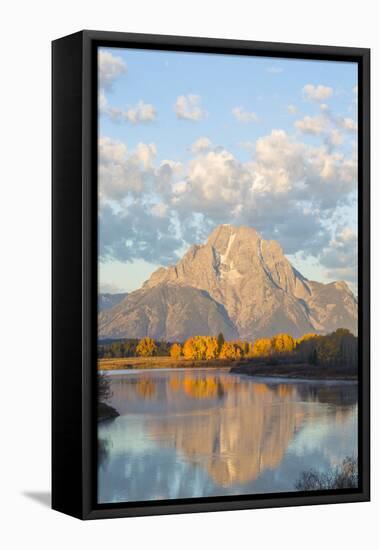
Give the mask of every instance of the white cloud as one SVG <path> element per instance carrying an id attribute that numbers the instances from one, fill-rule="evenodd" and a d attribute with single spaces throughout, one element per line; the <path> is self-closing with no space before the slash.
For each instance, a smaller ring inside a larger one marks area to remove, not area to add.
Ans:
<path id="1" fill-rule="evenodd" d="M 157 154 L 157 149 L 154 143 L 147 144 L 143 143 L 139 143 L 136 148 L 135 153 L 136 158 L 142 165 L 146 169 L 152 167 L 153 161 Z"/>
<path id="2" fill-rule="evenodd" d="M 329 98 L 333 95 L 333 88 L 329 87 L 330 86 L 318 85 L 316 86 L 312 84 L 308 84 L 303 87 L 303 92 L 306 98 L 312 101 L 324 101 Z"/>
<path id="3" fill-rule="evenodd" d="M 305 255 L 323 256 L 325 268 L 331 270 L 325 262 L 331 262 L 329 248 L 336 248 L 330 243 L 336 238 L 331 231 L 330 219 L 339 209 L 350 205 L 357 183 L 357 159 L 335 151 L 324 145 L 312 146 L 293 139 L 284 130 L 273 130 L 270 134 L 256 140 L 252 160 L 241 162 L 230 152 L 220 147 L 205 148 L 208 144 L 205 140 L 195 156 L 185 164 L 169 160 L 156 162 L 157 151 L 154 144 L 140 144 L 133 150 L 127 149 L 127 145 L 104 138 L 100 141 L 100 192 L 105 224 L 109 223 L 110 227 L 102 243 L 104 257 L 139 258 L 149 261 L 162 253 L 161 263 L 172 261 L 180 247 L 203 238 L 219 223 L 246 224 L 256 228 L 266 238 L 279 239 L 287 255 L 299 252 Z M 152 251 L 150 247 L 152 238 L 157 249 Z M 333 139 L 338 142 L 337 127 Z M 347 239 L 346 234 L 341 233 L 340 240 Z M 158 232 L 154 238 L 147 233 Z M 103 209 L 110 205 L 111 211 Z M 126 235 L 132 235 L 129 241 Z"/>
<path id="4" fill-rule="evenodd" d="M 339 126 L 343 129 L 350 132 L 356 132 L 357 130 L 357 124 L 353 119 L 349 118 L 339 118 L 338 121 Z"/>
<path id="5" fill-rule="evenodd" d="M 322 114 L 315 116 L 306 116 L 302 119 L 295 121 L 295 127 L 303 133 L 312 135 L 323 136 L 325 145 L 326 144 L 331 148 L 335 148 L 342 144 L 346 133 L 356 133 L 357 129 L 357 122 L 351 118 L 338 116 L 333 113 L 327 104 L 321 103 L 319 106 Z"/>
<path id="6" fill-rule="evenodd" d="M 200 120 L 204 118 L 206 114 L 201 105 L 201 96 L 193 94 L 184 95 L 178 96 L 175 104 L 174 109 L 176 116 L 180 119 L 187 120 L 195 122 Z"/>
<path id="7" fill-rule="evenodd" d="M 182 239 L 175 236 L 176 232 L 169 217 L 151 212 L 151 207 L 143 205 L 139 202 L 128 207 L 124 207 L 121 211 L 116 213 L 110 205 L 106 204 L 101 207 L 99 214 L 99 255 L 102 262 L 109 260 L 118 260 L 122 262 L 129 262 L 142 259 L 148 262 L 163 265 L 175 263 L 178 259 L 176 251 L 183 245 Z"/>
<path id="8" fill-rule="evenodd" d="M 327 126 L 327 120 L 322 116 L 313 116 L 315 117 L 308 116 L 303 117 L 305 118 L 295 121 L 295 127 L 302 132 L 306 134 L 320 135 L 323 131 L 324 132 Z"/>
<path id="9" fill-rule="evenodd" d="M 342 144 L 344 140 L 344 138 L 342 134 L 339 130 L 335 129 L 331 130 L 327 137 L 327 141 L 333 146 L 338 146 Z"/>
<path id="10" fill-rule="evenodd" d="M 202 136 L 201 136 L 192 144 L 190 148 L 192 152 L 196 154 L 202 152 L 209 150 L 212 146 L 212 143 L 209 138 Z"/>
<path id="11" fill-rule="evenodd" d="M 171 197 L 166 198 L 177 212 L 183 232 L 190 238 L 194 226 L 203 228 L 204 233 L 219 223 L 249 224 L 261 231 L 266 238 L 279 238 L 287 254 L 302 251 L 306 254 L 319 254 L 329 241 L 329 231 L 324 224 L 339 205 L 349 204 L 351 192 L 356 189 L 357 173 L 356 160 L 346 157 L 341 153 L 331 153 L 326 146 L 315 147 L 294 141 L 283 130 L 273 130 L 270 135 L 257 139 L 253 161 L 242 163 L 233 154 L 223 149 L 215 149 L 199 155 L 190 161 L 185 171 L 185 177 L 170 183 Z M 202 216 L 200 226 L 197 216 Z"/>
<path id="12" fill-rule="evenodd" d="M 156 120 L 156 110 L 154 106 L 150 104 L 145 103 L 141 100 L 133 107 L 127 110 L 124 114 L 124 118 L 130 122 L 134 124 L 141 122 L 150 122 Z"/>
<path id="13" fill-rule="evenodd" d="M 156 148 L 154 144 L 149 144 L 139 143 L 134 151 L 129 152 L 126 145 L 121 142 L 113 140 L 104 136 L 99 138 L 99 192 L 101 201 L 114 200 L 120 200 L 130 194 L 142 193 L 145 187 L 146 178 L 150 175 L 153 161 L 156 155 Z"/>
<path id="14" fill-rule="evenodd" d="M 104 89 L 111 89 L 114 82 L 121 74 L 125 74 L 127 70 L 126 64 L 121 57 L 115 56 L 108 50 L 100 49 L 98 55 L 98 66 L 99 88 Z"/>
<path id="15" fill-rule="evenodd" d="M 334 280 L 341 279 L 354 283 L 357 281 L 357 255 L 358 249 L 357 236 L 350 227 L 345 226 L 338 228 L 335 236 L 323 250 L 320 256 L 320 262 L 327 270 L 327 277 Z"/>
<path id="16" fill-rule="evenodd" d="M 251 122 L 257 122 L 258 120 L 256 113 L 247 111 L 242 107 L 239 106 L 232 109 L 232 112 L 235 118 L 240 122 L 246 123 Z"/>
<path id="17" fill-rule="evenodd" d="M 298 109 L 295 105 L 291 104 L 290 104 L 288 105 L 287 106 L 287 111 L 289 114 L 294 115 L 298 113 Z"/>
<path id="18" fill-rule="evenodd" d="M 99 108 L 101 113 L 106 115 L 116 122 L 126 122 L 134 124 L 153 122 L 157 116 L 156 108 L 151 104 L 146 103 L 141 100 L 134 106 L 124 111 L 124 110 L 114 107 L 109 106 L 107 99 L 104 93 L 99 93 Z"/>

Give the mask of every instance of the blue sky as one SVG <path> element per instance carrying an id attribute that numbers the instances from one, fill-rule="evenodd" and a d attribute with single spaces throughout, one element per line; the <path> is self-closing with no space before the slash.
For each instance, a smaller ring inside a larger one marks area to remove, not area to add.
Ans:
<path id="1" fill-rule="evenodd" d="M 221 223 L 248 224 L 260 231 L 263 237 L 277 239 L 292 262 L 307 277 L 324 282 L 343 278 L 356 290 L 356 192 L 356 102 L 357 66 L 352 63 L 134 50 L 118 49 L 99 49 L 99 140 L 100 252 L 99 277 L 102 290 L 132 290 L 139 287 L 157 266 L 175 262 L 192 243 L 204 240 L 213 227 Z"/>

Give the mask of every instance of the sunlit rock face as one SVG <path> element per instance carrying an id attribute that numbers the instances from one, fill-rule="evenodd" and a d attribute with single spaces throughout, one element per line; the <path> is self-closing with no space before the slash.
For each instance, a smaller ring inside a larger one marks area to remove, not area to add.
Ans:
<path id="1" fill-rule="evenodd" d="M 344 282 L 324 284 L 307 280 L 291 265 L 277 241 L 266 241 L 252 228 L 244 226 L 220 225 L 210 235 L 205 244 L 192 246 L 177 265 L 158 269 L 140 289 L 132 293 L 118 305 L 100 314 L 99 319 L 100 337 L 140 337 L 148 335 L 157 338 L 183 340 L 196 334 L 213 335 L 223 326 L 228 338 L 233 335 L 248 339 L 271 336 L 279 332 L 287 332 L 296 338 L 307 332 L 327 333 L 339 328 L 346 328 L 357 334 L 357 300 Z"/>

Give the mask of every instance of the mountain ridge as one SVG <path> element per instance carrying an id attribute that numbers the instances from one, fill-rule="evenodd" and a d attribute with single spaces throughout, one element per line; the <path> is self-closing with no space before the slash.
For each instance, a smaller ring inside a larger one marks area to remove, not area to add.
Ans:
<path id="1" fill-rule="evenodd" d="M 247 226 L 224 225 L 216 226 L 205 243 L 192 245 L 176 265 L 160 268 L 154 272 L 141 288 L 131 293 L 120 303 L 99 315 L 99 332 L 101 336 L 114 336 L 115 332 L 125 337 L 158 336 L 167 339 L 167 335 L 176 334 L 184 339 L 195 334 L 201 334 L 200 327 L 212 336 L 216 326 L 226 325 L 228 333 L 247 339 L 287 332 L 297 337 L 307 332 L 325 333 L 340 328 L 348 328 L 352 333 L 357 333 L 357 300 L 345 282 L 339 281 L 325 284 L 309 280 L 293 267 L 285 255 L 280 244 L 273 240 L 264 240 L 256 230 Z M 174 318 L 168 320 L 168 310 L 177 304 L 176 311 L 179 316 L 180 307 L 186 309 L 185 296 L 198 306 L 187 309 L 192 319 L 185 321 L 181 312 L 181 330 L 176 330 Z M 169 292 L 167 304 L 162 293 L 154 291 L 155 287 L 177 289 Z M 165 328 L 155 320 L 154 307 L 163 317 Z M 212 327 L 208 324 L 212 318 Z"/>

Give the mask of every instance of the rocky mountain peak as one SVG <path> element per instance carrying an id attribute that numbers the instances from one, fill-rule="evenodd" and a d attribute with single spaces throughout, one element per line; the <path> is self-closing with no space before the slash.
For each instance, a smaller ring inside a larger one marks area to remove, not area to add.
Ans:
<path id="1" fill-rule="evenodd" d="M 294 268 L 286 257 L 280 244 L 274 240 L 264 240 L 256 230 L 250 227 L 223 224 L 215 228 L 205 243 L 192 245 L 177 265 L 157 269 L 140 290 L 133 293 L 123 302 L 117 316 L 124 307 L 124 303 L 133 304 L 141 303 L 142 292 L 144 303 L 154 298 L 154 304 L 159 302 L 160 311 L 174 311 L 176 301 L 185 307 L 184 296 L 191 297 L 201 310 L 201 317 L 198 321 L 199 326 L 204 326 L 204 315 L 212 316 L 212 326 L 228 326 L 231 332 L 235 331 L 240 337 L 252 339 L 258 336 L 268 336 L 285 331 L 297 337 L 307 332 L 329 332 L 343 326 L 356 334 L 357 328 L 357 301 L 344 281 L 326 284 L 309 281 Z M 133 327 L 139 326 L 137 314 L 133 314 Z M 165 327 L 169 334 L 176 334 L 174 325 L 170 330 Z M 151 293 L 159 287 L 159 293 Z M 193 294 L 196 289 L 202 295 Z M 188 326 L 183 320 L 182 326 Z M 194 315 L 193 306 L 190 314 Z M 134 336 L 137 329 L 133 328 Z"/>

